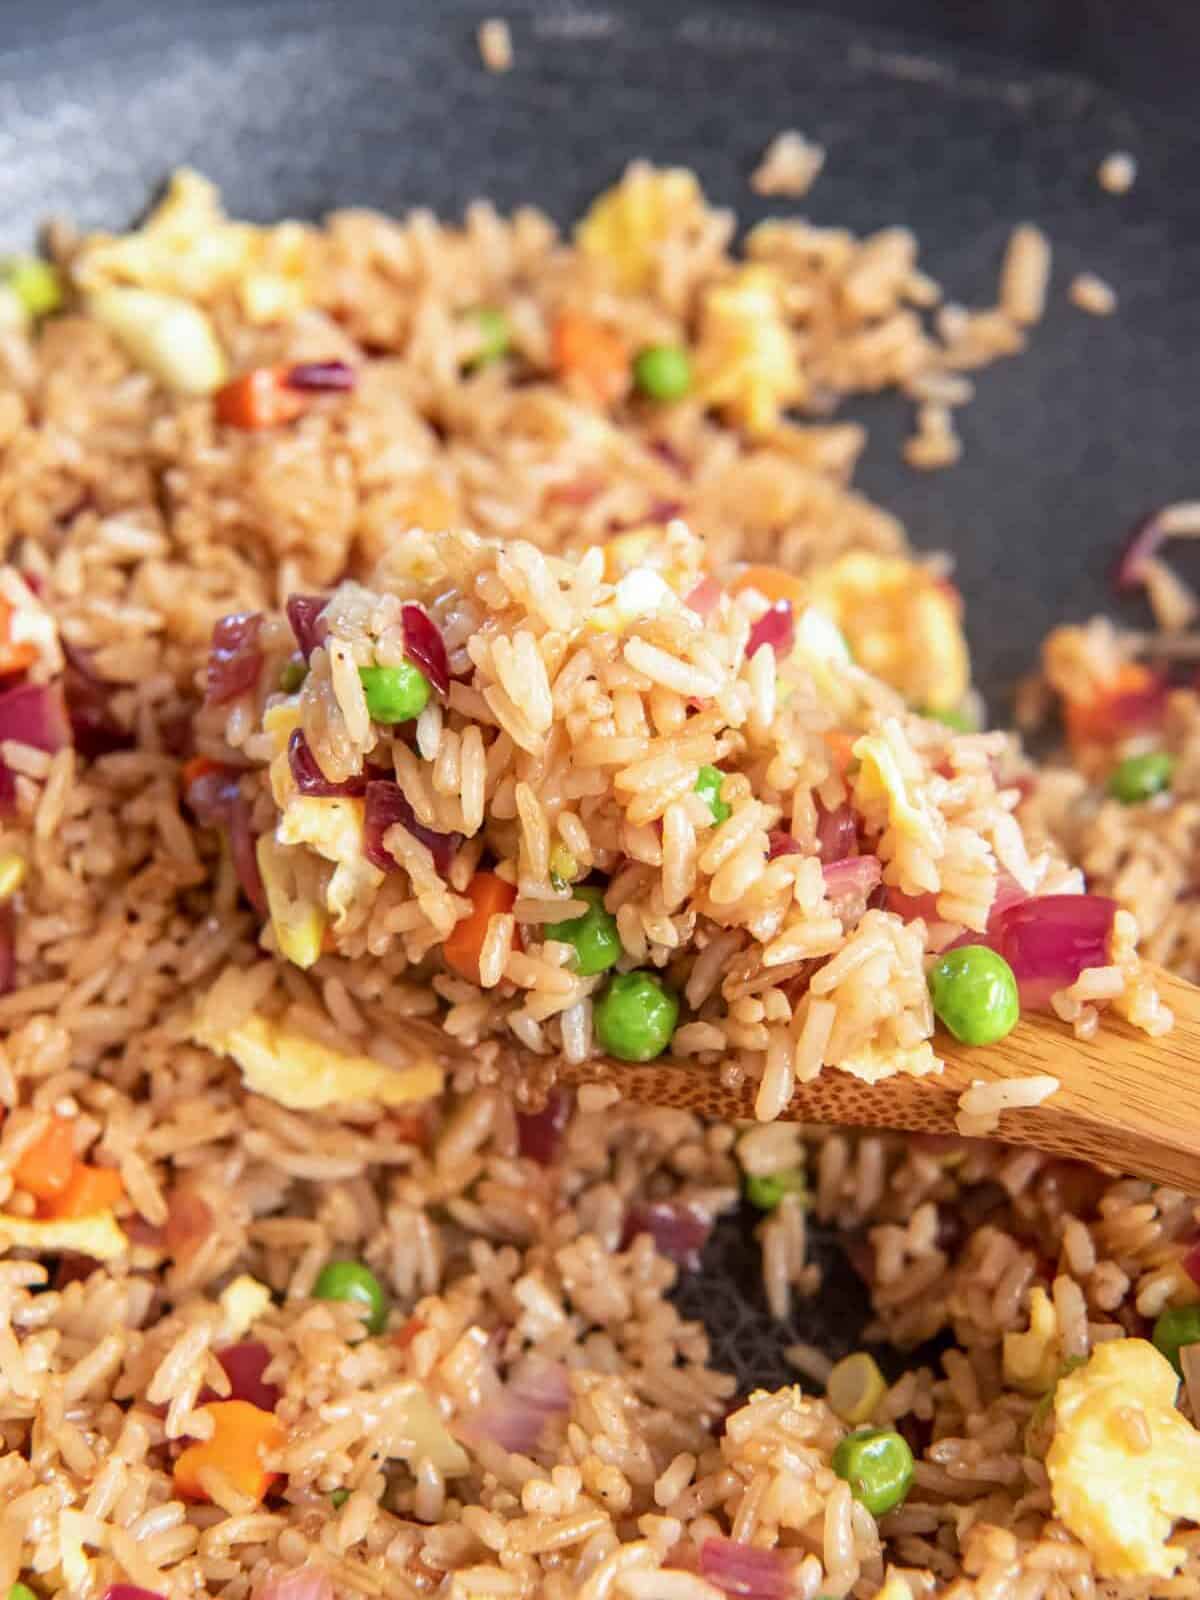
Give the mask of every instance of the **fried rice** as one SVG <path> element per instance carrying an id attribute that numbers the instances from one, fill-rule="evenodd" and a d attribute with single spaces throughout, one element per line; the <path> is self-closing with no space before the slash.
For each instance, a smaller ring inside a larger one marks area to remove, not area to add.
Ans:
<path id="1" fill-rule="evenodd" d="M 770 1121 L 744 1128 L 618 1103 L 599 1088 L 525 1103 L 508 1091 L 497 1042 L 588 1051 L 591 1034 L 562 1020 L 592 998 L 539 929 L 564 918 L 580 868 L 602 870 L 627 961 L 668 973 L 690 1007 L 671 1044 L 760 1077 L 771 1116 L 770 1062 L 797 1073 L 814 971 L 824 971 L 829 1043 L 843 1001 L 878 1040 L 880 995 L 895 997 L 884 1045 L 929 1041 L 924 965 L 932 940 L 987 934 L 1003 869 L 1022 896 L 1112 897 L 1102 954 L 1126 959 L 1135 909 L 1157 954 L 1190 971 L 1196 939 L 1188 903 L 1193 691 L 1168 691 L 1131 641 L 1097 632 L 1052 643 L 1047 673 L 1066 701 L 1074 766 L 1034 770 L 1008 736 L 947 730 L 974 706 L 945 570 L 910 558 L 902 529 L 848 487 L 859 432 L 823 416 L 837 395 L 895 384 L 918 401 L 1023 340 L 1007 313 L 942 307 L 902 229 L 864 240 L 800 223 L 768 223 L 732 258 L 732 219 L 708 209 L 691 174 L 638 167 L 562 243 L 543 217 L 473 208 L 462 228 L 342 212 L 320 229 L 231 224 L 194 176 L 132 237 L 53 239 L 66 305 L 0 335 L 0 492 L 8 542 L 0 715 L 0 1102 L 0 1586 L 38 1596 L 326 1600 L 345 1594 L 750 1600 L 1193 1595 L 1200 1575 L 1200 1374 L 1185 1336 L 1164 1356 L 1163 1320 L 1200 1301 L 1196 1201 L 1172 1190 L 985 1141 L 858 1136 Z M 743 1395 L 669 1296 L 743 1192 L 757 1206 L 767 1299 L 782 1319 L 820 1287 L 806 1244 L 809 1216 L 839 1229 L 873 1296 L 873 1339 L 947 1347 L 890 1382 L 860 1364 L 857 1388 L 798 1348 L 796 1385 Z M 427 834 L 464 838 L 450 865 L 402 819 L 381 833 L 395 866 L 333 882 L 339 863 L 278 835 L 298 794 L 288 746 L 299 730 L 323 783 L 353 782 L 374 762 Z M 453 675 L 408 739 L 364 731 L 356 675 L 407 604 L 442 628 Z M 846 633 L 833 691 L 854 689 L 853 710 L 821 708 L 821 663 L 801 662 L 780 708 L 774 654 L 744 648 L 774 598 L 738 574 L 769 561 Z M 862 793 L 876 739 L 905 764 L 963 860 L 949 878 Z M 522 907 L 492 917 L 472 983 L 437 966 L 484 848 Z M 548 635 L 611 709 L 575 719 L 575 767 L 548 759 Z M 802 847 L 775 857 L 796 912 L 757 934 L 737 851 L 780 826 Z M 663 406 L 628 395 L 631 353 L 665 343 L 691 348 L 696 392 Z M 1119 812 L 1100 795 L 1115 762 L 1167 747 L 1171 782 Z M 627 610 L 603 547 L 635 535 L 630 570 L 652 570 L 674 600 L 665 617 Z M 1086 1031 L 1104 1004 L 1154 1006 L 1121 964 L 1113 982 L 1042 994 Z M 904 1486 L 883 1498 L 849 1465 L 863 1424 L 879 1430 Z M 832 912 L 824 867 L 870 855 L 882 881 Z M 319 916 L 312 962 L 289 960 L 278 935 L 296 901 Z M 821 862 L 815 794 L 826 817 L 849 806 L 846 855 Z M 753 980 L 783 928 L 795 991 Z M 694 768 L 712 763 L 728 820 L 698 814 Z M 504 310 L 507 349 L 486 359 L 479 307 Z M 695 741 L 638 774 L 651 732 Z M 706 626 L 683 604 L 710 575 L 722 592 Z M 868 934 L 874 982 L 855 994 L 851 953 Z M 841 770 L 822 734 L 849 731 L 859 771 Z M 271 847 L 306 853 L 281 891 Z M 634 739 L 598 763 L 579 744 Z M 325 627 L 305 653 L 295 618 Z"/>

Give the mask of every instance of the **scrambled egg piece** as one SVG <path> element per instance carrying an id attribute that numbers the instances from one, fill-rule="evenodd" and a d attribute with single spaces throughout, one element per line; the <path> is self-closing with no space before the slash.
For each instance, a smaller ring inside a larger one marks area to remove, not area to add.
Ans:
<path id="1" fill-rule="evenodd" d="M 969 657 L 961 626 L 959 601 L 954 591 L 923 566 L 900 557 L 882 556 L 862 551 L 848 553 L 811 575 L 813 597 L 839 624 L 858 663 L 900 692 L 911 705 L 933 711 L 953 710 L 961 703 L 970 686 Z"/>
<path id="2" fill-rule="evenodd" d="M 697 217 L 703 208 L 703 195 L 695 175 L 684 168 L 656 169 L 642 162 L 631 165 L 618 184 L 599 195 L 575 230 L 576 242 L 585 255 L 610 264 L 622 289 L 637 291 L 647 288 L 652 280 L 658 251 L 670 233 Z"/>
<path id="3" fill-rule="evenodd" d="M 398 1106 L 432 1097 L 442 1091 L 443 1070 L 432 1062 L 403 1069 L 390 1068 L 368 1057 L 340 1052 L 254 1013 L 237 1027 L 222 1031 L 199 1028 L 193 1034 L 194 1041 L 219 1054 L 229 1055 L 242 1069 L 247 1088 L 290 1109 L 313 1109 L 351 1101 L 365 1101 L 387 1106 Z"/>
<path id="4" fill-rule="evenodd" d="M 228 1285 L 218 1297 L 222 1315 L 222 1337 L 230 1341 L 237 1341 L 272 1305 L 271 1291 L 266 1286 L 248 1274 L 241 1274 Z"/>
<path id="5" fill-rule="evenodd" d="M 858 692 L 846 676 L 854 664 L 844 636 L 827 614 L 809 605 L 800 614 L 795 623 L 795 641 L 792 658 L 804 666 L 823 701 L 839 714 L 848 714 L 857 703 Z M 786 680 L 787 673 L 785 664 L 781 676 Z"/>
<path id="6" fill-rule="evenodd" d="M 780 411 L 803 400 L 806 388 L 798 365 L 792 332 L 784 315 L 778 280 L 770 268 L 751 264 L 738 269 L 728 279 L 710 288 L 704 298 L 696 359 L 697 391 L 706 403 L 720 409 L 752 433 L 764 433 L 777 423 Z"/>
<path id="7" fill-rule="evenodd" d="M 903 756 L 886 736 L 889 723 L 895 728 L 895 719 L 887 719 L 883 732 L 862 736 L 853 746 L 853 755 L 860 761 L 860 770 L 854 782 L 855 798 L 859 809 L 866 811 L 877 810 L 881 802 L 885 805 L 889 824 L 899 832 L 922 841 L 932 827 L 936 832 L 941 819 L 925 809 L 919 795 L 910 791 L 910 781 L 915 787 L 922 779 L 915 756 L 910 750 Z"/>
<path id="8" fill-rule="evenodd" d="M 1061 1348 L 1057 1318 L 1052 1300 L 1042 1287 L 1036 1285 L 1030 1293 L 1028 1330 L 1006 1332 L 1003 1339 L 1003 1373 L 1007 1382 L 1024 1393 L 1042 1394 L 1054 1384 L 1061 1364 Z"/>
<path id="9" fill-rule="evenodd" d="M 289 802 L 277 825 L 276 838 L 284 846 L 306 845 L 336 866 L 325 892 L 325 907 L 332 917 L 335 930 L 341 931 L 350 912 L 362 903 L 371 899 L 384 880 L 384 873 L 369 861 L 364 852 L 364 803 L 361 799 L 298 797 Z"/>
<path id="10" fill-rule="evenodd" d="M 465 1450 L 450 1434 L 437 1409 L 422 1386 L 416 1380 L 402 1386 L 397 1396 L 406 1432 L 414 1444 L 410 1459 L 413 1464 L 425 1458 L 446 1477 L 461 1476 L 470 1470 L 470 1462 Z"/>
<path id="11" fill-rule="evenodd" d="M 888 1567 L 884 1584 L 876 1592 L 872 1600 L 913 1600 L 913 1591 L 907 1580 L 894 1568 Z"/>
<path id="12" fill-rule="evenodd" d="M 588 625 L 598 632 L 620 632 L 641 618 L 679 608 L 680 602 L 669 584 L 659 573 L 648 567 L 640 567 L 628 572 L 616 582 L 612 600 L 589 614 Z"/>
<path id="13" fill-rule="evenodd" d="M 73 1252 L 98 1261 L 107 1261 L 123 1255 L 129 1249 L 129 1241 L 110 1209 L 105 1209 L 84 1217 L 43 1221 L 0 1214 L 0 1235 L 12 1246 L 31 1249 L 40 1253 Z"/>
<path id="14" fill-rule="evenodd" d="M 1085 1365 L 1060 1380 L 1055 1395 L 1056 1432 L 1046 1460 L 1055 1515 L 1091 1552 L 1099 1575 L 1106 1578 L 1170 1577 L 1184 1561 L 1186 1550 L 1166 1543 L 1177 1519 L 1200 1522 L 1200 1435 L 1174 1406 L 1179 1382 L 1169 1362 L 1147 1340 L 1123 1339 L 1099 1344 Z M 1139 1449 L 1123 1414 L 1140 1412 L 1149 1433 L 1149 1446 Z"/>
<path id="15" fill-rule="evenodd" d="M 117 238 L 99 233 L 88 236 L 71 264 L 72 278 L 87 293 L 113 285 L 130 285 L 207 302 L 229 287 L 236 290 L 243 312 L 252 324 L 283 320 L 301 310 L 311 298 L 309 257 L 311 245 L 308 230 L 296 222 L 265 228 L 227 219 L 216 186 L 192 170 L 182 169 L 174 173 L 164 197 L 141 227 Z"/>
<path id="16" fill-rule="evenodd" d="M 875 1083 L 894 1075 L 922 1076 L 942 1070 L 942 1062 L 935 1054 L 929 1041 L 925 1040 L 910 1048 L 900 1048 L 893 1046 L 866 1046 L 855 1055 L 838 1063 L 840 1069 L 868 1083 Z"/>
<path id="17" fill-rule="evenodd" d="M 106 287 L 90 295 L 86 304 L 92 317 L 111 332 L 132 359 L 174 393 L 206 396 L 224 384 L 228 370 L 225 356 L 207 314 L 189 300 L 176 295 L 132 287 Z"/>
<path id="18" fill-rule="evenodd" d="M 322 953 L 327 920 L 324 908 L 301 892 L 297 884 L 297 853 L 283 846 L 270 834 L 263 834 L 256 843 L 256 856 L 266 896 L 269 918 L 281 955 L 304 970 L 314 965 Z"/>

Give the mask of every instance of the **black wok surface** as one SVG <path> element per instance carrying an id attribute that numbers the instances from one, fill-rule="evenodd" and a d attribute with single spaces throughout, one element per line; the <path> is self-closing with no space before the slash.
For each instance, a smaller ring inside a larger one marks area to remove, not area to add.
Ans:
<path id="1" fill-rule="evenodd" d="M 905 222 L 920 236 L 923 262 L 955 299 L 988 304 L 1007 232 L 1024 217 L 1040 221 L 1057 247 L 1052 311 L 1025 356 L 987 370 L 961 420 L 966 456 L 952 471 L 919 477 L 899 463 L 906 409 L 887 397 L 846 408 L 872 430 L 860 485 L 902 515 L 918 545 L 952 550 L 966 597 L 977 677 L 999 712 L 1051 623 L 1111 606 L 1106 570 L 1125 528 L 1152 505 L 1197 493 L 1195 401 L 1200 382 L 1200 136 L 1189 104 L 1200 59 L 1200 11 L 1187 0 L 842 0 L 842 4 L 504 0 L 270 0 L 165 6 L 146 0 L 46 0 L 34 7 L 0 7 L 0 244 L 23 245 L 48 212 L 64 212 L 89 225 L 130 222 L 172 166 L 190 162 L 221 183 L 233 212 L 267 220 L 358 202 L 398 210 L 422 203 L 451 213 L 479 194 L 506 206 L 533 199 L 565 223 L 635 155 L 695 166 L 711 196 L 753 222 L 766 212 L 746 180 L 769 137 L 795 126 L 828 147 L 828 166 L 803 207 L 812 220 L 864 229 Z M 720 1228 L 703 1275 L 681 1288 L 682 1305 L 709 1321 L 718 1351 L 748 1382 L 780 1382 L 787 1372 L 755 1285 L 756 1260 L 745 1217 Z M 839 1354 L 854 1343 L 865 1305 L 849 1270 L 835 1262 L 818 1303 L 796 1314 L 794 1337 L 817 1339 Z M 512 24 L 517 64 L 502 78 L 483 72 L 473 38 L 480 18 L 501 12 Z M 1119 290 L 1119 315 L 1092 319 L 1066 303 L 1067 282 L 1079 270 L 1095 270 Z M 1108 197 L 1094 182 L 1096 163 L 1114 147 L 1132 150 L 1142 171 L 1131 195 Z"/>

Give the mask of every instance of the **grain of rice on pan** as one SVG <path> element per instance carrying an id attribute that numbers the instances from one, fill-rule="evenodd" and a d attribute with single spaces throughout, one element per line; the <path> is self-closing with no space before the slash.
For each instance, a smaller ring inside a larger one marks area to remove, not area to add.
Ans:
<path id="1" fill-rule="evenodd" d="M 578 888 L 602 887 L 625 961 L 678 985 L 678 1047 L 809 1075 L 880 1023 L 921 1035 L 925 947 L 967 923 L 1019 917 L 1028 886 L 1107 930 L 1095 960 L 1058 987 L 1085 1027 L 1110 1003 L 1163 1023 L 1139 966 L 1130 909 L 1163 959 L 1194 969 L 1200 914 L 1188 897 L 1197 710 L 1192 690 L 1169 690 L 1146 640 L 1091 627 L 1052 641 L 1046 668 L 1066 707 L 1073 764 L 1035 769 L 1003 734 L 958 734 L 913 708 L 961 720 L 975 712 L 958 602 L 944 565 L 911 556 L 902 528 L 849 484 L 862 433 L 827 414 L 840 395 L 894 385 L 921 404 L 958 405 L 963 374 L 1022 345 L 1004 313 L 942 305 L 908 234 L 765 224 L 740 256 L 691 175 L 637 167 L 564 243 L 541 215 L 473 206 L 460 226 L 342 211 L 319 227 L 233 223 L 197 175 L 182 174 L 136 239 L 54 233 L 65 304 L 0 339 L 0 485 L 7 529 L 0 630 L 0 1586 L 49 1600 L 220 1594 L 234 1600 L 607 1596 L 1049 1600 L 1195 1594 L 1200 1565 L 1193 1528 L 1195 1362 L 1176 1408 L 1174 1371 L 1143 1337 L 1194 1302 L 1195 1199 L 997 1142 L 722 1123 L 619 1103 L 600 1088 L 521 1101 L 500 1084 L 498 1016 L 530 1050 L 590 1049 L 599 985 L 551 930 Z M 801 1376 L 777 1392 L 742 1392 L 670 1294 L 741 1197 L 758 1210 L 765 1283 Z M 805 1336 L 814 1225 L 837 1229 L 872 1298 L 867 1340 L 946 1347 L 882 1373 L 863 1350 L 830 1371 Z M 384 865 L 363 858 L 354 772 L 365 739 L 358 652 L 371 640 L 373 665 L 429 671 L 432 691 L 407 734 L 380 738 Z M 492 914 L 478 983 L 441 962 L 476 874 L 512 869 L 513 904 Z M 633 356 L 682 343 L 695 388 L 669 402 L 631 391 Z M 1124 757 L 1168 753 L 1168 787 L 1126 806 L 1103 790 Z M 858 1428 L 878 1428 L 897 1476 L 879 1499 L 847 1458 Z M 792 886 L 783 919 L 745 916 L 760 880 Z M 296 708 L 328 771 L 278 749 Z M 1108 1444 L 1102 1473 L 1072 1467 L 1089 1415 Z M 785 600 L 810 661 L 774 660 Z M 817 671 L 837 637 L 806 614 L 837 623 L 857 666 Z M 763 864 L 754 850 L 776 830 L 801 844 Z M 314 806 L 276 836 L 301 778 Z M 422 556 L 454 565 L 454 582 L 432 592 Z M 314 961 L 280 961 L 268 919 Z M 890 824 L 898 773 L 914 831 Z M 1145 1516 L 1154 1536 L 1131 1543 L 1127 1513 Z"/>

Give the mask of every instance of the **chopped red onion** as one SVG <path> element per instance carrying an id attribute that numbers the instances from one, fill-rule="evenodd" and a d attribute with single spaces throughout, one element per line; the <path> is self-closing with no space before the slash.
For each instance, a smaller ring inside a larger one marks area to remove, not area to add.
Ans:
<path id="1" fill-rule="evenodd" d="M 214 626 L 207 670 L 206 699 L 210 704 L 223 704 L 257 687 L 264 661 L 259 639 L 263 619 L 261 613 L 236 613 L 220 618 Z"/>
<path id="2" fill-rule="evenodd" d="M 780 856 L 802 853 L 802 846 L 791 834 L 784 830 L 772 830 L 768 835 L 768 850 L 767 859 L 772 860 Z"/>
<path id="3" fill-rule="evenodd" d="M 893 886 L 889 885 L 886 890 L 886 910 L 898 916 L 906 923 L 920 919 L 928 924 L 940 920 L 936 904 L 937 895 L 933 893 L 923 893 L 915 896 L 907 894 Z"/>
<path id="4" fill-rule="evenodd" d="M 0 741 L 11 740 L 30 746 L 47 753 L 53 753 L 71 743 L 71 730 L 62 687 L 58 684 L 46 685 L 23 683 L 0 694 Z"/>
<path id="5" fill-rule="evenodd" d="M 730 1596 L 745 1600 L 787 1600 L 794 1591 L 794 1558 L 781 1549 L 765 1549 L 722 1537 L 710 1537 L 701 1545 L 699 1566 L 702 1575 Z"/>
<path id="6" fill-rule="evenodd" d="M 0 996 L 10 993 L 15 986 L 16 966 L 15 937 L 15 917 L 12 902 L 0 903 Z"/>
<path id="7" fill-rule="evenodd" d="M 1103 716 L 1106 736 L 1112 740 L 1159 727 L 1163 720 L 1170 688 L 1166 675 L 1155 672 L 1144 687 L 1112 693 L 1103 703 Z"/>
<path id="8" fill-rule="evenodd" d="M 117 1583 L 108 1585 L 104 1592 L 103 1600 L 164 1600 L 164 1596 L 156 1591 L 152 1591 L 129 1583 Z"/>
<path id="9" fill-rule="evenodd" d="M 307 1564 L 301 1567 L 282 1572 L 277 1569 L 270 1569 L 265 1581 L 253 1593 L 252 1600 L 334 1600 L 334 1585 L 329 1573 L 314 1565 Z"/>
<path id="10" fill-rule="evenodd" d="M 264 1381 L 263 1375 L 272 1358 L 267 1346 L 258 1341 L 243 1341 L 217 1352 L 217 1359 L 230 1381 L 231 1391 L 227 1398 L 246 1401 L 264 1411 L 274 1411 L 282 1394 L 277 1385 Z M 201 1392 L 198 1403 L 202 1404 L 222 1398 L 209 1388 Z"/>
<path id="11" fill-rule="evenodd" d="M 290 772 L 300 794 L 312 797 L 361 797 L 366 793 L 367 776 L 364 772 L 339 783 L 326 779 L 301 729 L 296 728 L 289 737 L 288 756 Z"/>
<path id="12" fill-rule="evenodd" d="M 545 1106 L 536 1113 L 517 1113 L 518 1146 L 520 1155 L 548 1167 L 556 1160 L 562 1136 L 570 1115 L 571 1103 L 568 1094 L 560 1086 L 549 1090 Z"/>
<path id="13" fill-rule="evenodd" d="M 0 759 L 0 818 L 8 819 L 16 814 L 17 806 L 17 791 L 15 773 Z"/>
<path id="14" fill-rule="evenodd" d="M 678 473 L 683 478 L 689 478 L 691 474 L 690 462 L 671 441 L 664 439 L 657 439 L 650 442 L 649 449 L 659 459 Z"/>
<path id="15" fill-rule="evenodd" d="M 233 797 L 230 808 L 229 823 L 230 850 L 236 874 L 242 890 L 253 909 L 264 918 L 268 913 L 267 899 L 257 859 L 256 839 L 250 825 L 250 805 L 239 788 Z"/>
<path id="16" fill-rule="evenodd" d="M 818 855 L 823 865 L 839 862 L 853 854 L 857 844 L 857 823 L 853 810 L 847 802 L 830 811 L 818 800 L 816 805 L 817 813 L 816 841 Z"/>
<path id="17" fill-rule="evenodd" d="M 134 733 L 120 725 L 112 715 L 109 702 L 114 686 L 95 671 L 91 652 L 63 641 L 63 650 L 67 664 L 63 680 L 66 704 L 75 748 L 86 760 L 94 760 L 103 755 L 134 747 Z"/>
<path id="18" fill-rule="evenodd" d="M 465 1437 L 486 1437 L 511 1452 L 529 1455 L 536 1449 L 548 1420 L 566 1412 L 570 1402 L 570 1390 L 565 1366 L 537 1355 L 531 1355 L 514 1370 L 505 1384 L 495 1377 L 493 1385 L 485 1381 L 482 1402 L 463 1430 Z"/>
<path id="19" fill-rule="evenodd" d="M 1194 1283 L 1200 1286 L 1200 1237 L 1189 1248 L 1182 1258 L 1182 1267 Z"/>
<path id="20" fill-rule="evenodd" d="M 388 780 L 374 780 L 367 783 L 364 823 L 364 853 L 373 864 L 386 873 L 398 865 L 384 844 L 384 836 L 390 828 L 398 824 L 430 850 L 436 868 L 443 876 L 447 873 L 462 842 L 462 835 L 457 833 L 444 834 L 433 831 L 419 823 L 411 806 L 397 783 Z"/>
<path id="21" fill-rule="evenodd" d="M 649 1234 L 660 1252 L 687 1270 L 699 1270 L 702 1252 L 712 1231 L 712 1217 L 697 1204 L 681 1201 L 636 1203 L 627 1213 L 622 1239 L 622 1249 L 626 1249 L 639 1234 Z"/>
<path id="22" fill-rule="evenodd" d="M 440 696 L 445 697 L 449 692 L 450 672 L 447 652 L 441 632 L 420 605 L 409 603 L 401 607 L 405 644 L 405 654 L 410 662 L 424 674 Z"/>
<path id="23" fill-rule="evenodd" d="M 286 369 L 283 375 L 284 386 L 302 392 L 350 391 L 356 387 L 357 373 L 353 367 L 341 360 L 296 363 Z"/>
<path id="24" fill-rule="evenodd" d="M 878 857 L 872 854 L 849 857 L 829 863 L 823 867 L 826 892 L 831 901 L 853 897 L 866 900 L 882 880 L 882 867 Z"/>
<path id="25" fill-rule="evenodd" d="M 215 764 L 187 782 L 184 791 L 184 799 L 198 822 L 205 826 L 228 826 L 234 799 L 238 791 L 241 775 L 238 769 L 225 765 Z"/>
<path id="26" fill-rule="evenodd" d="M 718 605 L 723 591 L 719 582 L 715 576 L 710 574 L 700 579 L 684 600 L 684 605 L 702 617 L 707 617 Z"/>
<path id="27" fill-rule="evenodd" d="M 752 626 L 745 650 L 746 659 L 751 659 L 764 644 L 770 645 L 780 659 L 789 655 L 793 649 L 795 636 L 793 611 L 791 602 L 785 599 L 776 602 L 767 609 Z"/>
<path id="28" fill-rule="evenodd" d="M 291 595 L 286 602 L 287 616 L 298 646 L 307 661 L 315 649 L 324 643 L 328 630 L 327 623 L 323 614 L 328 603 L 327 596 Z"/>
<path id="29" fill-rule="evenodd" d="M 990 920 L 986 937 L 973 936 L 966 942 L 987 944 L 1005 958 L 1017 979 L 1022 1007 L 1035 1009 L 1046 1008 L 1053 993 L 1072 984 L 1086 968 L 1108 965 L 1110 937 L 1118 905 L 1112 899 L 1094 894 L 1029 897 L 1011 904 Z"/>

